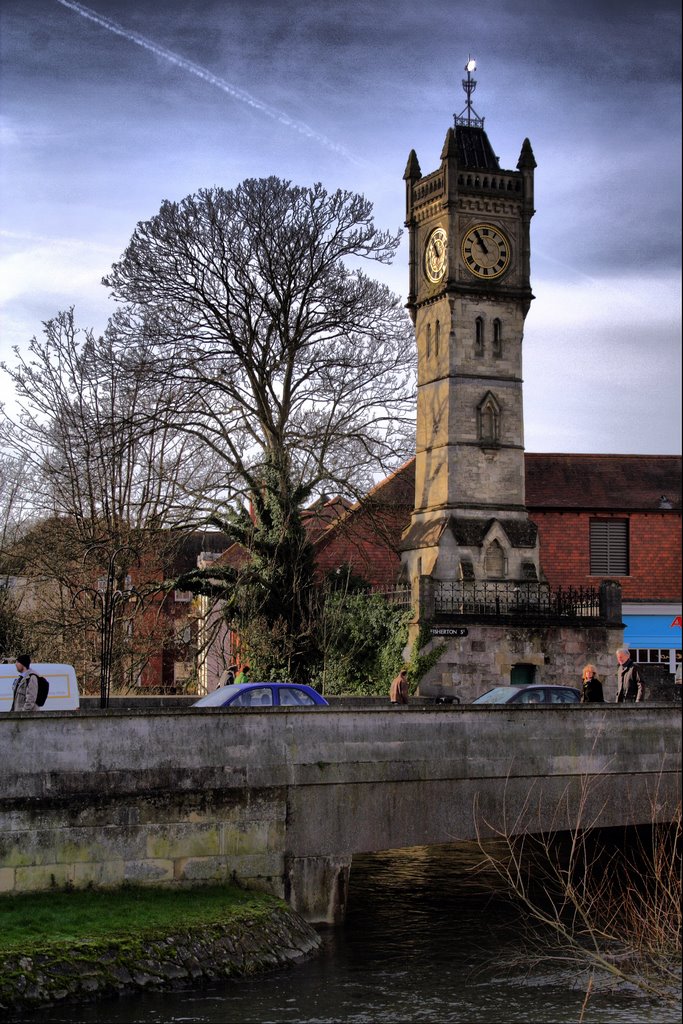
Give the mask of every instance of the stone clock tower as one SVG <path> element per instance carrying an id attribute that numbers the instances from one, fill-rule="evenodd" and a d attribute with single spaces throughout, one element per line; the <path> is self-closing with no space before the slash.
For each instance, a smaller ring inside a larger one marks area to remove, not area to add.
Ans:
<path id="1" fill-rule="evenodd" d="M 540 579 L 537 531 L 526 515 L 522 383 L 522 345 L 524 321 L 533 297 L 530 286 L 530 222 L 534 212 L 534 155 L 526 138 L 515 170 L 502 169 L 472 103 L 474 61 L 468 61 L 463 82 L 468 104 L 447 132 L 438 169 L 423 176 L 415 152 L 411 151 L 405 173 L 408 226 L 410 243 L 408 306 L 416 329 L 418 371 L 415 503 L 411 523 L 403 538 L 403 564 L 415 591 L 424 577 L 439 581 L 496 581 L 501 584 Z"/>

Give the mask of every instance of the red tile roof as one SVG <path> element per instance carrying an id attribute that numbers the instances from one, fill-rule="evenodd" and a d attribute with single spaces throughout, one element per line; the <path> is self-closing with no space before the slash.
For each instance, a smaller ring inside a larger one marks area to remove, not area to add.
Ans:
<path id="1" fill-rule="evenodd" d="M 546 508 L 598 510 L 622 512 L 660 510 L 660 500 L 666 498 L 674 509 L 681 510 L 681 456 L 638 455 L 553 454 L 525 453 L 526 484 L 526 503 L 529 510 Z"/>
<path id="2" fill-rule="evenodd" d="M 525 453 L 526 503 L 531 516 L 535 510 L 597 511 L 610 512 L 661 511 L 661 499 L 666 498 L 674 510 L 681 510 L 681 456 L 587 454 Z M 326 561 L 343 561 L 343 547 L 348 545 L 348 560 L 365 562 L 369 570 L 383 577 L 395 572 L 396 566 L 390 552 L 397 558 L 402 531 L 409 525 L 414 502 L 415 461 L 414 457 L 377 484 L 363 501 L 352 505 L 341 497 L 323 498 L 304 512 L 303 517 L 311 540 L 317 546 L 319 563 L 326 568 Z M 244 562 L 247 553 L 234 543 L 228 547 L 217 563 L 238 566 Z M 332 544 L 336 549 L 325 556 L 322 551 Z"/>
<path id="3" fill-rule="evenodd" d="M 618 455 L 525 453 L 526 503 L 528 508 L 583 509 L 599 509 L 615 511 L 659 511 L 661 498 L 666 497 L 674 509 L 681 509 L 681 457 L 664 455 Z M 412 509 L 414 498 L 414 459 L 411 459 L 372 490 L 366 500 L 388 505 L 408 505 Z"/>

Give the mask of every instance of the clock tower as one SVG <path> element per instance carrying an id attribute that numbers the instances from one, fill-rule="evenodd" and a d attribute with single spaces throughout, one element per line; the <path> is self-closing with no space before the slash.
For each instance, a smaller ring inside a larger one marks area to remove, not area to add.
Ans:
<path id="1" fill-rule="evenodd" d="M 524 448 L 522 385 L 522 345 L 524 321 L 533 297 L 530 285 L 530 222 L 534 212 L 534 155 L 526 138 L 515 170 L 502 169 L 472 103 L 474 61 L 469 60 L 463 82 L 468 104 L 447 132 L 438 169 L 423 176 L 414 150 L 410 153 L 404 177 L 410 250 L 408 307 L 416 330 L 418 368 L 415 505 L 410 525 L 402 540 L 404 569 L 415 589 L 420 580 L 510 582 L 540 580 L 537 528 L 528 519 L 525 503 Z"/>

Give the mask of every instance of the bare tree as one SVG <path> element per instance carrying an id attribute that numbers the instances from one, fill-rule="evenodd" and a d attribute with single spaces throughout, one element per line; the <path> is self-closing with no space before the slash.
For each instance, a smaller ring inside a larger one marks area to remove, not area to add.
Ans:
<path id="1" fill-rule="evenodd" d="M 23 637 L 21 610 L 24 595 L 20 580 L 17 576 L 17 564 L 11 553 L 18 539 L 31 522 L 33 510 L 25 482 L 26 476 L 24 462 L 5 453 L 0 453 L 0 658 L 10 658 L 26 646 Z"/>
<path id="2" fill-rule="evenodd" d="M 520 812 L 512 814 L 502 831 L 491 826 L 479 813 L 479 799 L 475 799 L 479 845 L 483 858 L 480 866 L 490 868 L 524 912 L 527 927 L 520 939 L 525 962 L 554 960 L 568 964 L 586 977 L 586 993 L 581 1015 L 582 1020 L 597 977 L 627 983 L 667 1003 L 680 1004 L 681 904 L 681 801 L 669 807 L 671 822 L 661 823 L 662 793 L 652 793 L 652 824 L 622 830 L 620 843 L 615 841 L 616 830 L 603 831 L 596 826 L 604 804 L 600 796 L 601 775 L 582 777 L 578 793 L 567 792 L 557 805 L 551 829 L 542 831 L 533 825 L 534 815 L 542 809 L 531 790 Z M 492 832 L 499 841 L 491 845 L 482 838 Z"/>
<path id="3" fill-rule="evenodd" d="M 233 190 L 205 189 L 179 203 L 164 202 L 157 216 L 137 227 L 126 251 L 104 282 L 124 305 L 116 318 L 118 335 L 146 339 L 146 354 L 156 352 L 156 374 L 171 376 L 180 393 L 175 422 L 222 460 L 226 488 L 213 520 L 250 551 L 252 557 L 230 590 L 234 611 L 284 625 L 289 637 L 286 664 L 295 666 L 312 642 L 309 599 L 314 562 L 299 512 L 317 490 L 332 489 L 357 496 L 366 490 L 375 473 L 392 468 L 412 450 L 414 425 L 414 347 L 412 325 L 397 296 L 363 272 L 363 261 L 392 262 L 401 235 L 378 230 L 365 197 L 341 190 L 330 194 L 319 184 L 307 189 L 273 177 L 246 181 Z"/>
<path id="4" fill-rule="evenodd" d="M 400 237 L 375 228 L 371 204 L 361 196 L 341 191 L 329 194 L 319 185 L 304 189 L 274 178 L 243 181 L 235 190 L 205 189 L 179 203 L 164 202 L 157 216 L 137 227 L 126 251 L 104 282 L 118 299 L 128 303 L 133 335 L 139 337 L 142 317 L 149 337 L 156 335 L 156 350 L 164 373 L 170 368 L 184 388 L 183 426 L 195 431 L 235 469 L 250 494 L 259 489 L 264 465 L 277 466 L 303 494 L 331 484 L 347 492 L 367 488 L 372 476 L 412 451 L 414 423 L 414 343 L 411 323 L 397 296 L 363 274 L 362 260 L 391 263 Z"/>
<path id="5" fill-rule="evenodd" d="M 111 326 L 103 338 L 76 329 L 72 310 L 46 322 L 43 340 L 32 339 L 26 358 L 17 349 L 15 365 L 2 367 L 13 384 L 19 409 L 14 418 L 5 413 L 0 423 L 2 447 L 23 465 L 22 496 L 35 520 L 31 529 L 13 540 L 12 556 L 33 589 L 32 643 L 72 661 L 79 655 L 85 676 L 101 671 L 104 661 L 116 667 L 115 684 L 124 683 L 124 667 L 129 678 L 136 678 L 149 653 L 158 653 L 159 624 L 150 611 L 163 591 L 166 565 L 184 534 L 177 525 L 194 520 L 196 506 L 188 495 L 208 472 L 208 459 L 195 456 L 200 442 L 177 431 L 167 411 L 174 406 L 174 386 L 168 381 L 151 386 L 145 378 L 144 340 L 138 342 L 135 361 L 121 362 L 115 329 Z"/>

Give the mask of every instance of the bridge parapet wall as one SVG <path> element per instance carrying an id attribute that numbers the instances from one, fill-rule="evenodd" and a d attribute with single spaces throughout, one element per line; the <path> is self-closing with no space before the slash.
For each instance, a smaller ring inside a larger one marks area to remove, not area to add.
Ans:
<path id="1" fill-rule="evenodd" d="M 500 831 L 557 830 L 577 825 L 581 816 L 605 826 L 670 820 L 679 797 L 681 723 L 678 713 L 669 705 L 544 708 L 461 707 L 373 710 L 313 709 L 302 712 L 277 709 L 237 712 L 173 709 L 154 711 L 87 711 L 26 717 L 3 715 L 0 724 L 3 757 L 0 766 L 0 891 L 29 891 L 64 885 L 168 884 L 184 886 L 233 878 L 285 897 L 311 920 L 337 920 L 343 915 L 348 868 L 355 853 L 473 839 Z"/>

